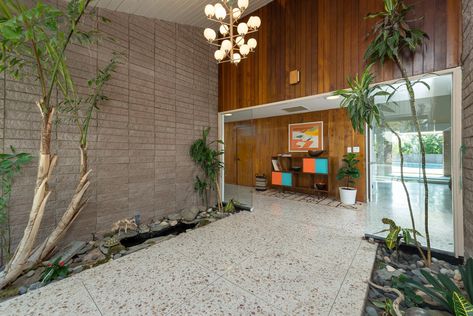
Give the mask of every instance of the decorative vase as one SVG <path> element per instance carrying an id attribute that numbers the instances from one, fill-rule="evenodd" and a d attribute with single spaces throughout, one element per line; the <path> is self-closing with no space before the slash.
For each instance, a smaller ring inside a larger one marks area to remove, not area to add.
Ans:
<path id="1" fill-rule="evenodd" d="M 340 197 L 340 199 L 343 204 L 350 205 L 354 205 L 356 202 L 357 189 L 350 187 L 339 187 Z"/>

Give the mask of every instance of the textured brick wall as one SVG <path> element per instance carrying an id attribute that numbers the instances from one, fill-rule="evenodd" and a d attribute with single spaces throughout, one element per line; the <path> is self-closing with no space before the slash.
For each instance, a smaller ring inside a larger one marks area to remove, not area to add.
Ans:
<path id="1" fill-rule="evenodd" d="M 213 139 L 217 132 L 217 89 L 218 71 L 209 47 L 202 38 L 202 30 L 198 28 L 136 16 L 101 10 L 97 13 L 110 19 L 111 23 L 104 24 L 95 18 L 88 19 L 85 24 L 93 26 L 96 22 L 105 36 L 94 48 L 84 48 L 74 45 L 67 51 L 72 74 L 79 86 L 81 92 L 87 92 L 86 80 L 94 77 L 97 69 L 108 61 L 113 51 L 124 53 L 127 59 L 119 68 L 105 90 L 110 99 L 101 106 L 101 110 L 93 120 L 89 138 L 90 164 L 93 171 L 88 204 L 68 233 L 67 239 L 90 238 L 90 233 L 106 231 L 118 219 L 133 216 L 138 210 L 144 219 L 160 216 L 184 207 L 192 205 L 198 201 L 193 191 L 193 180 L 196 170 L 188 155 L 189 144 L 200 135 L 203 127 L 211 125 Z M 38 86 L 31 80 L 15 81 L 0 75 L 0 144 L 5 151 L 12 145 L 18 150 L 36 154 L 39 144 L 39 126 L 40 116 L 34 104 L 38 97 Z M 42 225 L 41 238 L 55 225 L 69 201 L 77 181 L 79 164 L 78 135 L 77 127 L 63 120 L 54 133 L 53 147 L 60 157 L 51 186 L 53 190 Z M 18 242 L 28 218 L 36 167 L 34 162 L 16 179 L 10 208 L 13 245 Z M 108 36 L 114 37 L 114 41 L 108 40 Z"/>
<path id="2" fill-rule="evenodd" d="M 465 257 L 469 257 L 473 256 L 473 0 L 462 0 L 463 9 L 463 51 L 462 55 L 463 73 L 463 143 L 466 147 L 463 163 L 463 173 L 464 221 L 465 243 Z"/>

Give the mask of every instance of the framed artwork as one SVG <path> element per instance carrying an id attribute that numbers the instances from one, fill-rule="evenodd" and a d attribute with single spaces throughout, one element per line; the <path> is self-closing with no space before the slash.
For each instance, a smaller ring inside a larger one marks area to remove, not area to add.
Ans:
<path id="1" fill-rule="evenodd" d="M 289 132 L 289 152 L 306 152 L 309 150 L 323 150 L 323 124 L 322 120 L 317 122 L 299 123 L 293 124 L 289 124 L 288 130 Z"/>

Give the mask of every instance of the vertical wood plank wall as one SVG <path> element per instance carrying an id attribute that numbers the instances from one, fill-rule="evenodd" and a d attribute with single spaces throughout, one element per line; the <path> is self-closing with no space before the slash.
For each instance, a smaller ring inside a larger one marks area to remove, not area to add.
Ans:
<path id="1" fill-rule="evenodd" d="M 374 21 L 365 19 L 367 13 L 381 11 L 383 0 L 275 0 L 252 13 L 262 18 L 261 30 L 253 35 L 258 41 L 257 50 L 237 66 L 226 63 L 219 66 L 219 111 L 226 111 L 328 92 L 345 87 L 346 78 L 361 71 L 364 65 L 363 55 L 369 42 L 368 34 Z M 226 180 L 230 183 L 236 183 L 236 168 L 233 161 L 236 150 L 234 146 L 235 137 L 232 131 L 238 124 L 251 124 L 255 125 L 256 149 L 254 155 L 254 172 L 269 174 L 271 170 L 270 156 L 287 150 L 287 124 L 319 120 L 324 120 L 331 167 L 332 180 L 331 195 L 337 195 L 336 171 L 341 164 L 342 157 L 348 146 L 360 146 L 363 155 L 365 146 L 364 136 L 355 135 L 344 112 L 340 110 L 328 110 L 314 113 L 271 118 L 229 124 L 225 126 L 226 151 Z M 405 0 L 415 6 L 411 16 L 422 17 L 417 23 L 430 37 L 425 46 L 406 62 L 409 74 L 414 75 L 452 68 L 460 66 L 461 38 L 461 0 Z M 375 67 L 376 79 L 379 82 L 400 78 L 400 73 L 392 64 L 388 63 L 381 67 Z M 365 200 L 365 167 L 364 162 L 360 165 L 364 177 L 358 183 L 358 200 Z M 289 85 L 289 71 L 298 69 L 302 79 L 298 85 Z"/>
<path id="2" fill-rule="evenodd" d="M 236 128 L 243 126 L 252 126 L 255 139 L 255 149 L 252 154 L 253 170 L 255 174 L 264 174 L 269 177 L 272 171 L 271 162 L 271 157 L 280 153 L 288 152 L 288 124 L 305 122 L 324 121 L 324 148 L 326 152 L 322 157 L 329 157 L 330 195 L 338 197 L 338 186 L 342 184 L 336 180 L 336 174 L 341 165 L 341 158 L 345 153 L 347 147 L 360 146 L 360 160 L 359 167 L 363 176 L 357 182 L 358 194 L 356 198 L 360 201 L 365 201 L 366 190 L 365 185 L 366 181 L 365 154 L 365 145 L 364 136 L 354 133 L 345 111 L 341 109 L 330 110 L 266 118 L 225 124 L 225 183 L 237 184 L 236 165 L 236 158 L 238 154 L 236 146 Z M 301 153 L 293 153 L 295 157 Z"/>
<path id="3" fill-rule="evenodd" d="M 237 66 L 226 63 L 219 66 L 219 112 L 328 92 L 345 87 L 346 78 L 359 72 L 363 65 L 363 55 L 368 42 L 367 36 L 373 22 L 363 18 L 370 12 L 379 11 L 382 7 L 382 0 L 276 0 L 254 12 L 263 19 L 260 31 L 253 35 L 259 42 L 255 52 Z M 413 16 L 424 17 L 417 24 L 431 36 L 425 48 L 417 53 L 411 62 L 407 63 L 410 74 L 421 74 L 459 66 L 461 42 L 460 37 L 460 0 L 408 0 L 414 7 Z M 399 78 L 400 73 L 390 64 L 386 64 L 383 68 L 376 69 L 378 82 Z M 291 86 L 288 82 L 288 73 L 297 68 L 301 74 L 301 83 Z"/>

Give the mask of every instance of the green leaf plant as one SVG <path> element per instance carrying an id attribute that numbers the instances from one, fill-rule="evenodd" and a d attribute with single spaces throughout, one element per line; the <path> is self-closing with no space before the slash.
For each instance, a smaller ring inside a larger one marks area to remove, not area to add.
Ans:
<path id="1" fill-rule="evenodd" d="M 385 218 L 381 219 L 384 224 L 389 225 L 389 228 L 380 231 L 375 234 L 386 232 L 389 232 L 385 240 L 386 247 L 390 250 L 395 249 L 397 253 L 402 240 L 407 245 L 415 245 L 415 241 L 412 236 L 414 234 L 414 230 L 410 228 L 404 228 L 397 225 L 392 219 Z M 419 232 L 415 232 L 416 235 L 423 236 Z"/>
<path id="2" fill-rule="evenodd" d="M 410 286 L 425 293 L 435 302 L 444 309 L 452 313 L 455 313 L 454 298 L 454 293 L 461 296 L 463 295 L 457 285 L 446 275 L 440 273 L 435 276 L 427 271 L 422 269 L 421 273 L 430 285 L 427 286 L 413 279 L 408 279 L 407 282 Z"/>
<path id="3" fill-rule="evenodd" d="M 62 261 L 60 257 L 51 262 L 47 263 L 46 267 L 42 274 L 40 279 L 43 284 L 47 284 L 59 278 L 65 278 L 69 273 L 69 267 Z"/>
<path id="4" fill-rule="evenodd" d="M 191 158 L 200 168 L 205 178 L 204 180 L 208 183 L 210 189 L 215 189 L 217 197 L 217 203 L 219 211 L 222 212 L 223 208 L 218 177 L 223 166 L 223 162 L 220 160 L 225 151 L 216 148 L 218 144 L 223 144 L 223 142 L 219 140 L 209 142 L 208 138 L 210 131 L 210 127 L 206 127 L 202 133 L 202 137 L 196 140 L 191 146 L 189 152 Z"/>
<path id="5" fill-rule="evenodd" d="M 198 193 L 202 200 L 202 201 L 207 208 L 209 207 L 208 198 L 208 191 L 209 185 L 206 180 L 202 179 L 198 176 L 197 175 L 194 181 L 194 191 Z"/>
<path id="6" fill-rule="evenodd" d="M 9 218 L 9 214 L 7 208 L 11 195 L 14 176 L 20 172 L 22 168 L 31 162 L 32 156 L 27 153 L 17 153 L 14 147 L 11 147 L 11 153 L 0 153 L 0 170 L 1 184 L 0 207 L 0 234 L 1 256 L 0 258 L 1 262 L 0 266 L 3 266 L 4 261 L 10 260 L 11 252 Z"/>
<path id="7" fill-rule="evenodd" d="M 361 175 L 357 165 L 359 163 L 359 159 L 357 159 L 358 155 L 354 153 L 347 153 L 342 160 L 345 165 L 339 169 L 337 174 L 336 177 L 339 181 L 345 179 L 347 188 L 354 185 L 355 181 L 353 180 L 360 178 Z"/>
<path id="8" fill-rule="evenodd" d="M 343 97 L 340 106 L 346 109 L 354 131 L 364 135 L 365 130 L 365 126 L 369 129 L 376 127 L 382 127 L 387 129 L 395 136 L 397 140 L 400 159 L 401 181 L 406 196 L 412 228 L 412 235 L 414 243 L 424 261 L 428 261 L 417 239 L 417 233 L 413 210 L 409 191 L 405 182 L 404 171 L 404 150 L 401 138 L 398 132 L 393 129 L 383 115 L 384 111 L 392 111 L 390 105 L 390 101 L 397 91 L 393 86 L 387 85 L 389 92 L 381 86 L 374 84 L 375 77 L 372 73 L 372 63 L 364 69 L 363 73 L 347 80 L 349 89 L 338 90 L 333 94 Z"/>
<path id="9" fill-rule="evenodd" d="M 465 297 L 461 295 L 454 291 L 453 296 L 453 303 L 455 316 L 473 316 L 473 306 Z"/>
<path id="10" fill-rule="evenodd" d="M 88 177 L 89 171 L 79 178 L 78 184 L 70 203 L 55 227 L 43 242 L 38 242 L 37 239 L 47 202 L 51 194 L 49 183 L 58 157 L 53 153 L 51 144 L 53 120 L 64 104 L 60 100 L 74 94 L 74 83 L 68 67 L 66 51 L 72 42 L 85 46 L 97 40 L 97 30 L 93 28 L 89 31 L 81 31 L 82 21 L 89 12 L 93 14 L 88 8 L 92 0 L 68 0 L 65 10 L 60 10 L 54 6 L 37 1 L 30 7 L 26 6 L 22 0 L 1 0 L 0 5 L 0 71 L 16 79 L 25 78 L 37 82 L 39 96 L 35 103 L 40 119 L 40 136 L 38 160 L 38 170 L 34 188 L 34 197 L 25 231 L 13 256 L 0 274 L 0 289 L 11 283 L 23 273 L 46 259 L 56 247 L 57 243 L 86 204 L 85 194 L 90 184 Z M 96 81 L 93 85 L 98 86 Z"/>
<path id="11" fill-rule="evenodd" d="M 413 58 L 415 52 L 422 48 L 426 39 L 428 39 L 428 35 L 420 29 L 413 26 L 419 19 L 408 19 L 407 16 L 412 10 L 412 6 L 407 5 L 403 0 L 384 0 L 384 10 L 380 12 L 368 15 L 367 18 L 376 20 L 371 33 L 372 39 L 365 52 L 364 58 L 369 64 L 378 63 L 382 65 L 388 60 L 392 61 L 400 71 L 404 87 L 406 88 L 409 95 L 409 101 L 411 113 L 411 119 L 417 135 L 421 156 L 421 162 L 422 176 L 424 188 L 424 221 L 426 245 L 427 250 L 426 255 L 422 257 L 428 267 L 431 263 L 431 249 L 429 227 L 429 191 L 426 170 L 426 154 L 424 142 L 417 113 L 416 100 L 414 88 L 415 83 L 426 84 L 421 81 L 411 82 L 406 68 L 404 64 L 405 58 Z"/>

